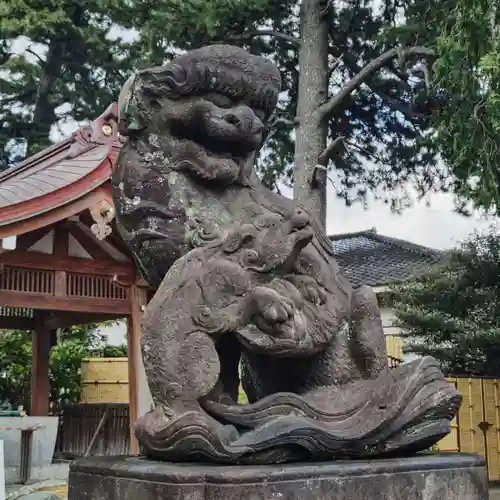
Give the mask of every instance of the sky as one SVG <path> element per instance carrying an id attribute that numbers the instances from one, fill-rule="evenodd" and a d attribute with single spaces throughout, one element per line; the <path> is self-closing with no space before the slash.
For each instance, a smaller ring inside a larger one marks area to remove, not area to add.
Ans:
<path id="1" fill-rule="evenodd" d="M 380 201 L 369 200 L 365 209 L 362 204 L 356 204 L 347 208 L 343 200 L 336 197 L 333 186 L 329 183 L 327 189 L 327 234 L 331 235 L 362 231 L 375 228 L 379 234 L 402 239 L 431 248 L 442 249 L 449 249 L 455 246 L 476 230 L 482 231 L 494 222 L 493 218 L 487 218 L 476 212 L 472 217 L 465 217 L 458 214 L 454 211 L 453 196 L 448 194 L 438 194 L 430 195 L 427 201 L 415 202 L 411 208 L 407 209 L 400 214 L 393 213 L 387 205 Z M 282 193 L 292 198 L 292 190 L 280 186 Z"/>
<path id="2" fill-rule="evenodd" d="M 359 231 L 375 228 L 379 234 L 395 237 L 425 246 L 440 249 L 448 249 L 456 245 L 474 231 L 486 229 L 494 220 L 483 217 L 478 213 L 470 217 L 465 217 L 453 212 L 453 196 L 446 194 L 435 194 L 429 197 L 430 207 L 424 202 L 414 204 L 412 208 L 406 210 L 400 215 L 392 213 L 389 207 L 382 202 L 370 201 L 366 210 L 360 205 L 346 207 L 342 200 L 335 198 L 334 193 L 330 190 L 327 208 L 327 228 L 328 234 L 334 234 Z"/>

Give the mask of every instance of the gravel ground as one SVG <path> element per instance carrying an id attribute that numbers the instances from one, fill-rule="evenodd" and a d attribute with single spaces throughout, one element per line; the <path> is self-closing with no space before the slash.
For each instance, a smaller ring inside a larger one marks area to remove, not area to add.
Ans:
<path id="1" fill-rule="evenodd" d="M 50 488 L 44 488 L 38 491 L 45 491 L 53 493 L 59 496 L 64 499 L 66 499 L 68 495 L 68 489 L 67 485 L 61 485 L 63 486 L 59 486 Z"/>
<path id="2" fill-rule="evenodd" d="M 67 494 L 67 490 L 66 481 L 60 480 L 50 480 L 24 486 L 18 485 L 6 486 L 6 500 L 21 500 L 23 496 L 36 492 L 41 491 L 49 491 L 54 493 L 60 495 L 59 491 L 63 491 L 66 496 Z"/>

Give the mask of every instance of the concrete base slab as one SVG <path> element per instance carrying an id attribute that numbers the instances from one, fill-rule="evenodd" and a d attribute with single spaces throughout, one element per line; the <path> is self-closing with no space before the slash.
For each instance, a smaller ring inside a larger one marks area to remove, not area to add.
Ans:
<path id="1" fill-rule="evenodd" d="M 476 455 L 450 453 L 446 454 L 424 454 L 409 458 L 319 463 L 304 463 L 270 466 L 228 466 L 192 464 L 175 464 L 134 457 L 91 457 L 76 461 L 70 466 L 69 485 L 69 500 L 178 500 L 182 499 L 199 500 L 330 500 L 334 498 L 356 500 L 488 500 L 488 483 L 484 458 Z"/>
<path id="2" fill-rule="evenodd" d="M 30 479 L 34 480 L 43 479 L 47 477 L 52 460 L 58 431 L 59 417 L 0 417 L 0 438 L 4 443 L 5 473 L 5 480 L 7 484 L 12 484 L 18 482 L 20 477 L 21 449 L 21 433 L 22 429 L 32 428 L 36 429 L 33 433 L 32 438 L 31 461 L 31 468 Z"/>

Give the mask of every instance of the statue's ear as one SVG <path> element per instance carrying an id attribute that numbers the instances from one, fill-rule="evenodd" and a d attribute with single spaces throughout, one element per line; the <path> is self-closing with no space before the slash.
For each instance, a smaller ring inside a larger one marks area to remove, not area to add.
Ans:
<path id="1" fill-rule="evenodd" d="M 231 232 L 226 238 L 223 243 L 222 247 L 225 252 L 230 254 L 235 252 L 242 247 L 242 245 L 249 242 L 255 238 L 255 229 L 252 225 L 246 224 Z"/>
<path id="2" fill-rule="evenodd" d="M 134 74 L 124 84 L 120 92 L 118 100 L 118 128 L 121 135 L 127 136 L 145 129 L 146 125 L 137 108 L 135 94 L 138 75 Z"/>

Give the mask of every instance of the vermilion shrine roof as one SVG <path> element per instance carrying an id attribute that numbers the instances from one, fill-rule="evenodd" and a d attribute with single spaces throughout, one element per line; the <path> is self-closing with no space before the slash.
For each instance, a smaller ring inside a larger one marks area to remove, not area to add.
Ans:
<path id="1" fill-rule="evenodd" d="M 77 130 L 69 138 L 46 149 L 8 170 L 0 174 L 0 237 L 11 236 L 36 229 L 48 223 L 52 223 L 65 217 L 73 215 L 84 208 L 81 203 L 69 210 L 60 210 L 85 197 L 89 198 L 98 188 L 102 188 L 99 195 L 110 198 L 109 181 L 112 169 L 122 144 L 121 140 L 117 132 L 117 104 L 112 104 L 106 111 L 89 125 Z M 20 223 L 29 219 L 40 217 L 54 211 L 58 211 L 58 217 L 50 217 L 42 223 L 38 221 L 21 228 Z"/>

